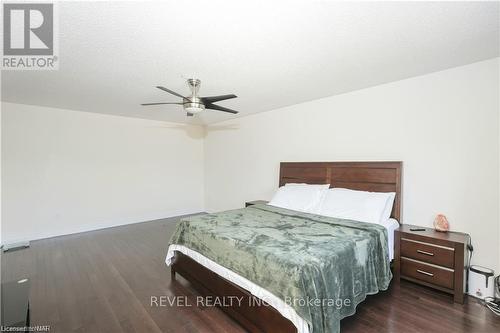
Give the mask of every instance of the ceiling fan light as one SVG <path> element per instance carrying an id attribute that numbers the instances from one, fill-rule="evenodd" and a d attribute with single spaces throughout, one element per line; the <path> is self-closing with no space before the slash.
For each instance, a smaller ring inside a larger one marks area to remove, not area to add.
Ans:
<path id="1" fill-rule="evenodd" d="M 205 110 L 205 108 L 200 106 L 188 106 L 183 109 L 186 111 L 186 112 L 194 114 L 199 113 L 204 110 Z"/>
<path id="2" fill-rule="evenodd" d="M 194 114 L 195 114 L 199 113 L 205 109 L 205 107 L 203 104 L 199 103 L 186 103 L 184 106 L 184 110 L 189 113 Z"/>

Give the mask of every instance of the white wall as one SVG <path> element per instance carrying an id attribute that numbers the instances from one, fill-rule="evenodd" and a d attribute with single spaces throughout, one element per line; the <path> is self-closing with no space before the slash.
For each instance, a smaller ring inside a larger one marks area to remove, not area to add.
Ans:
<path id="1" fill-rule="evenodd" d="M 35 239 L 172 216 L 203 211 L 204 207 L 203 188 L 203 128 L 196 126 L 183 126 L 162 122 L 16 104 L 2 103 L 2 171 L 3 239 L 5 244 L 20 240 Z"/>
<path id="2" fill-rule="evenodd" d="M 499 85 L 498 76 L 499 58 L 469 65 L 305 103 L 220 123 L 209 127 L 205 145 L 205 190 L 206 210 L 213 211 L 242 207 L 245 200 L 270 199 L 277 186 L 280 161 L 345 161 L 400 160 L 404 162 L 403 197 L 403 223 L 431 226 L 435 215 L 440 212 L 446 214 L 453 230 L 471 233 L 475 248 L 474 263 L 499 269 Z"/>
<path id="3" fill-rule="evenodd" d="M 213 211 L 241 207 L 246 200 L 270 198 L 277 187 L 279 161 L 404 160 L 403 223 L 431 226 L 436 213 L 446 213 L 453 229 L 471 233 L 475 246 L 474 263 L 500 269 L 499 184 L 499 58 L 448 70 L 224 122 L 209 127 L 207 138 L 203 141 L 203 128 L 154 121 L 15 104 L 2 103 L 2 231 L 3 243 L 40 238 L 206 210 Z"/>

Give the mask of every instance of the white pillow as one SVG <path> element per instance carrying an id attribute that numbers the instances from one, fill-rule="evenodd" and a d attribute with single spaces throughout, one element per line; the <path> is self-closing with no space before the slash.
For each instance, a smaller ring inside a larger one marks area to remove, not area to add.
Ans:
<path id="1" fill-rule="evenodd" d="M 321 215 L 364 222 L 375 223 L 388 220 L 385 216 L 387 209 L 389 212 L 389 216 L 392 209 L 392 202 L 389 209 L 388 204 L 389 198 L 394 198 L 394 192 L 386 193 L 350 190 L 342 188 L 334 188 L 327 191 L 323 198 L 322 202 L 319 206 L 319 210 L 314 212 Z"/>
<path id="2" fill-rule="evenodd" d="M 386 221 L 390 218 L 392 211 L 392 210 L 394 203 L 396 193 L 394 192 L 388 192 L 382 194 L 387 194 L 387 202 L 383 214 L 382 212 L 381 222 L 385 222 Z"/>
<path id="3" fill-rule="evenodd" d="M 269 203 L 269 205 L 304 212 L 310 212 L 317 209 L 330 185 L 328 184 L 315 185 L 303 184 L 287 184 L 279 188 L 273 198 Z"/>

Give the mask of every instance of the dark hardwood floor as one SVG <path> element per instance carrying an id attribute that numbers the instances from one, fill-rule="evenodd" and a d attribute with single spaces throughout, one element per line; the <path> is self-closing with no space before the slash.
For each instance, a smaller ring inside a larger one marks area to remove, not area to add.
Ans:
<path id="1" fill-rule="evenodd" d="M 189 304 L 195 304 L 196 293 L 182 277 L 171 283 L 170 272 L 164 263 L 168 238 L 174 230 L 176 218 L 161 220 L 42 240 L 32 242 L 29 249 L 1 254 L 2 282 L 27 277 L 31 279 L 31 325 L 50 325 L 52 332 L 244 332 L 241 328 L 217 308 L 209 307 L 151 307 L 151 296 L 187 296 Z M 500 318 L 496 317 L 477 301 L 469 297 L 465 305 L 455 304 L 450 296 L 406 282 L 399 284 L 393 283 L 389 290 L 367 298 L 357 309 L 357 314 L 341 321 L 341 332 L 500 332 Z"/>

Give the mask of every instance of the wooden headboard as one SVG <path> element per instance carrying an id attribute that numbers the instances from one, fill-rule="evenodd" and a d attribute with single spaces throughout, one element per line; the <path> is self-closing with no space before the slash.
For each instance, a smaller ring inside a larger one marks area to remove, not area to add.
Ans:
<path id="1" fill-rule="evenodd" d="M 279 187 L 289 183 L 330 184 L 330 187 L 339 187 L 357 190 L 376 192 L 395 192 L 396 196 L 391 216 L 401 223 L 401 194 L 402 162 L 280 162 L 280 170 Z"/>

